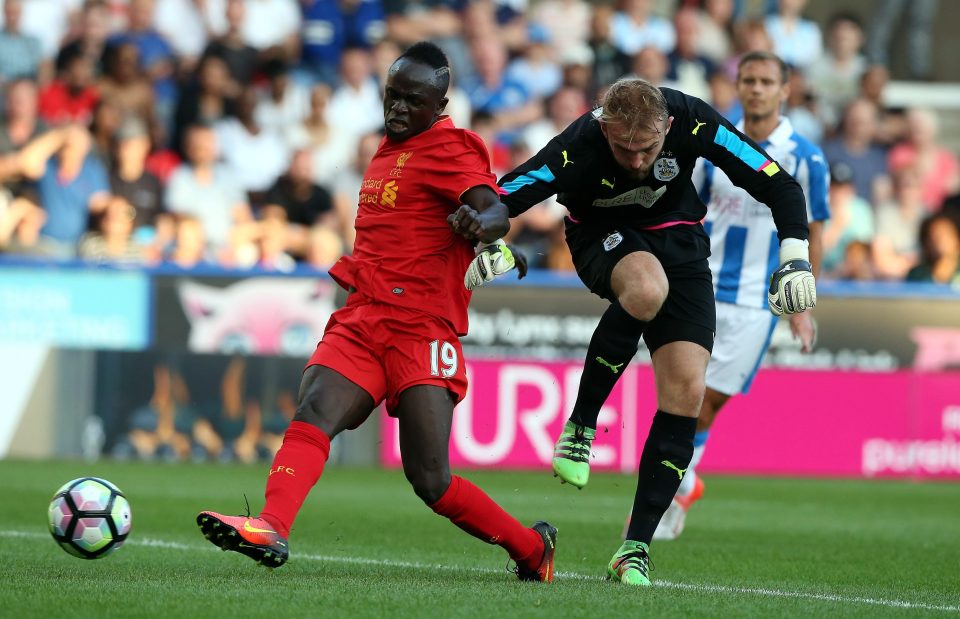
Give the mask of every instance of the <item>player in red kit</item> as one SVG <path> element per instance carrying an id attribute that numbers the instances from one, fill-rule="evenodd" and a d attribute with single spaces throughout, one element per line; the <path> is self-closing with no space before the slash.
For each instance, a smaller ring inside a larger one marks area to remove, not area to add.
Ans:
<path id="1" fill-rule="evenodd" d="M 506 207 L 500 202 L 486 147 L 477 134 L 454 127 L 448 116 L 442 116 L 449 79 L 449 65 L 443 52 L 432 43 L 417 43 L 401 55 L 388 72 L 384 98 L 385 136 L 368 168 L 360 191 L 354 255 L 342 258 L 329 273 L 350 292 L 346 305 L 332 316 L 302 378 L 299 405 L 267 477 L 265 506 L 258 517 L 232 517 L 206 511 L 196 517 L 202 533 L 217 547 L 242 553 L 269 567 L 281 566 L 289 556 L 287 539 L 298 510 L 323 471 L 332 438 L 344 430 L 359 427 L 382 400 L 389 414 L 398 418 L 403 469 L 415 492 L 432 510 L 484 542 L 501 545 L 515 562 L 519 579 L 552 582 L 556 529 L 542 520 L 527 529 L 476 486 L 450 472 L 448 450 L 454 406 L 465 396 L 467 384 L 459 337 L 467 332 L 467 307 L 470 297 L 462 276 L 475 259 L 475 243 L 495 241 L 510 229 Z"/>

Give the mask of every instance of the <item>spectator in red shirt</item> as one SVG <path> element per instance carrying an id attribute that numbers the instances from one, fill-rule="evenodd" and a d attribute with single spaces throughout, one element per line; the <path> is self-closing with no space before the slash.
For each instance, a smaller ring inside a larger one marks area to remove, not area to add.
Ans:
<path id="1" fill-rule="evenodd" d="M 938 118 L 931 109 L 910 109 L 907 114 L 908 132 L 908 140 L 894 147 L 889 153 L 888 164 L 891 171 L 897 172 L 906 168 L 912 168 L 919 174 L 923 190 L 923 201 L 929 212 L 934 213 L 940 208 L 947 196 L 960 191 L 960 164 L 956 155 L 938 143 L 939 127 Z"/>
<path id="2" fill-rule="evenodd" d="M 60 58 L 61 63 L 58 77 L 43 89 L 39 97 L 39 114 L 49 125 L 72 122 L 88 125 L 92 119 L 94 109 L 100 97 L 98 89 L 94 84 L 94 70 L 90 59 L 77 50 L 67 54 L 62 54 Z"/>

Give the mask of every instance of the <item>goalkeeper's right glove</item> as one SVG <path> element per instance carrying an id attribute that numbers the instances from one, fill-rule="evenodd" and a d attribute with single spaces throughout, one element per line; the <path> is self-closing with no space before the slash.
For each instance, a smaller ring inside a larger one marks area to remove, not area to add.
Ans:
<path id="1" fill-rule="evenodd" d="M 470 264 L 465 274 L 464 285 L 469 290 L 473 290 L 492 280 L 497 276 L 505 274 L 517 265 L 512 251 L 501 239 L 480 250 Z"/>
<path id="2" fill-rule="evenodd" d="M 816 288 L 809 257 L 807 242 L 798 239 L 788 238 L 781 243 L 780 252 L 780 267 L 772 274 L 768 295 L 768 301 L 771 312 L 775 315 L 796 314 L 816 305 Z"/>

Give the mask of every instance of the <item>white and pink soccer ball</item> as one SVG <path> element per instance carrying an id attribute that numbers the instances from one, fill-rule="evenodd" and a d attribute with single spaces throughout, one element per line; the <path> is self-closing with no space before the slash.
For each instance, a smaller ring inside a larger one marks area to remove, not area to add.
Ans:
<path id="1" fill-rule="evenodd" d="M 70 554 L 85 559 L 97 559 L 107 556 L 123 544 L 131 530 L 131 512 L 129 503 L 123 493 L 109 481 L 94 477 L 84 477 L 67 482 L 55 493 L 48 510 L 48 520 L 51 534 L 60 547 Z"/>

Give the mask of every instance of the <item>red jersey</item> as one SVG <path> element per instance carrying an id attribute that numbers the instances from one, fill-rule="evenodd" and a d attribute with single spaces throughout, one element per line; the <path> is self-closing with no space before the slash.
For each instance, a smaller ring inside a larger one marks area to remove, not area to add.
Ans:
<path id="1" fill-rule="evenodd" d="M 486 186 L 496 192 L 496 178 L 491 172 L 488 152 L 482 138 L 470 131 L 456 128 L 448 116 L 443 116 L 429 129 L 403 142 L 396 142 L 384 137 L 367 170 L 360 190 L 354 253 L 339 260 L 329 272 L 342 287 L 351 287 L 377 301 L 423 311 L 448 321 L 459 336 L 467 333 L 467 308 L 470 296 L 463 283 L 464 273 L 475 255 L 473 243 L 454 233 L 447 222 L 447 216 L 459 209 L 462 194 L 475 186 Z"/>
<path id="2" fill-rule="evenodd" d="M 50 124 L 59 124 L 69 122 L 74 122 L 86 124 L 92 119 L 94 109 L 100 98 L 99 91 L 93 86 L 89 87 L 78 93 L 72 93 L 66 83 L 54 80 L 40 93 L 38 101 L 38 115 Z"/>

